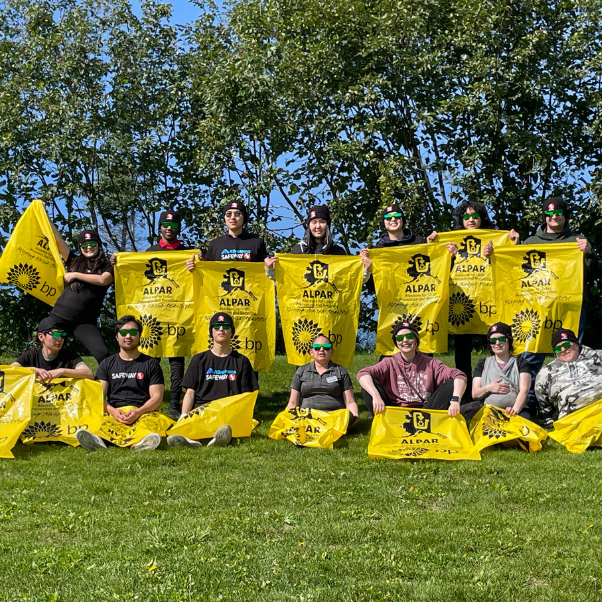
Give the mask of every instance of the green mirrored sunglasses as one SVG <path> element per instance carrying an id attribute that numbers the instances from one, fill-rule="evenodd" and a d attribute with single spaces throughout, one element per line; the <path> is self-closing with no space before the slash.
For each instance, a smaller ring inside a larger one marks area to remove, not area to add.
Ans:
<path id="1" fill-rule="evenodd" d="M 132 336 L 136 336 L 139 332 L 140 331 L 136 328 L 131 328 L 133 329 L 121 329 L 118 331 L 121 336 L 124 337 L 128 335 Z"/>
<path id="2" fill-rule="evenodd" d="M 559 353 L 563 350 L 570 348 L 570 341 L 566 341 L 555 347 L 554 346 L 553 350 L 555 354 Z"/>

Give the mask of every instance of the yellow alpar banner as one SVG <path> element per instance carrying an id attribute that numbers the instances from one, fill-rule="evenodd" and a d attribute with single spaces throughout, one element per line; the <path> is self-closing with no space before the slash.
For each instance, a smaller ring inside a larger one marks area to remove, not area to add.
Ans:
<path id="1" fill-rule="evenodd" d="M 330 411 L 324 411 L 312 409 L 289 408 L 279 413 L 270 428 L 268 435 L 271 439 L 280 440 L 285 439 L 300 447 L 333 449 L 333 443 L 346 433 L 349 422 L 349 411 L 345 409 Z"/>
<path id="2" fill-rule="evenodd" d="M 255 371 L 270 372 L 274 363 L 276 327 L 274 283 L 266 276 L 264 262 L 208 261 L 195 262 L 194 279 L 196 292 L 196 329 L 197 335 L 194 349 L 195 353 L 205 351 L 213 345 L 209 334 L 210 318 L 217 312 L 224 311 L 233 317 L 235 328 L 235 333 L 231 340 L 231 346 L 249 359 Z"/>
<path id="3" fill-rule="evenodd" d="M 507 246 L 494 250 L 492 260 L 497 320 L 511 325 L 516 353 L 527 352 L 552 353 L 551 336 L 557 328 L 566 328 L 578 333 L 583 291 L 583 253 L 579 250 L 576 242 L 551 244 Z"/>
<path id="4" fill-rule="evenodd" d="M 565 446 L 567 450 L 573 453 L 583 453 L 589 447 L 602 447 L 602 400 L 598 400 L 554 422 L 554 431 L 549 433 L 550 438 Z"/>
<path id="5" fill-rule="evenodd" d="M 258 391 L 232 396 L 209 402 L 194 409 L 169 429 L 167 435 L 180 435 L 195 440 L 212 438 L 216 430 L 222 426 L 227 425 L 232 429 L 232 436 L 236 438 L 250 437 L 253 429 L 258 423 L 253 417 L 254 409 L 258 395 Z"/>
<path id="6" fill-rule="evenodd" d="M 79 446 L 75 436 L 78 429 L 84 429 L 95 433 L 100 427 L 103 415 L 103 396 L 101 383 L 87 379 L 59 378 L 44 384 L 37 382 L 34 389 L 30 422 L 21 435 L 22 442 L 26 444 L 53 441 L 59 441 L 74 446 Z"/>
<path id="7" fill-rule="evenodd" d="M 132 425 L 123 424 L 114 419 L 111 415 L 105 414 L 99 430 L 93 433 L 119 447 L 127 447 L 132 446 L 140 442 L 143 438 L 152 433 L 157 433 L 163 437 L 165 436 L 168 429 L 176 423 L 161 413 L 156 412 L 145 413 Z M 134 406 L 127 406 L 119 408 L 125 412 L 137 408 Z"/>
<path id="8" fill-rule="evenodd" d="M 367 454 L 372 458 L 411 459 L 417 458 L 451 460 L 481 460 L 480 453 L 474 446 L 469 434 L 464 418 L 460 416 L 450 417 L 445 410 L 422 410 L 387 407 L 383 413 L 374 415 Z"/>
<path id="9" fill-rule="evenodd" d="M 36 383 L 36 373 L 29 369 L 7 366 L 0 366 L 0 458 L 15 458 L 11 451 L 22 432 L 30 421 L 33 391 Z"/>
<path id="10" fill-rule="evenodd" d="M 0 281 L 13 285 L 48 304 L 53 306 L 63 290 L 64 266 L 60 256 L 58 246 L 42 201 L 34 200 L 24 212 L 18 221 L 7 243 L 0 259 Z"/>
<path id="11" fill-rule="evenodd" d="M 279 308 L 288 362 L 294 365 L 302 365 L 312 360 L 310 352 L 313 341 L 319 333 L 327 336 L 333 345 L 332 361 L 347 368 L 351 366 L 355 351 L 363 271 L 363 264 L 358 256 L 312 255 L 281 254 L 276 263 L 276 279 Z"/>
<path id="12" fill-rule="evenodd" d="M 373 274 L 379 311 L 376 345 L 376 353 L 380 355 L 391 355 L 396 351 L 392 341 L 391 332 L 397 321 L 407 321 L 413 323 L 419 331 L 420 343 L 420 351 L 427 353 L 442 353 L 447 351 L 448 333 L 448 297 L 451 256 L 444 245 L 432 244 L 423 244 L 385 249 L 371 249 L 368 254 L 373 263 Z"/>
<path id="13" fill-rule="evenodd" d="M 195 340 L 195 300 L 198 293 L 195 289 L 192 275 L 186 268 L 186 262 L 195 251 L 160 251 L 162 252 L 116 253 L 115 278 L 116 310 L 118 318 L 129 313 L 135 316 L 142 322 L 143 329 L 141 336 L 140 350 L 153 357 L 180 357 L 191 356 Z"/>
<path id="14" fill-rule="evenodd" d="M 497 321 L 493 285 L 491 263 L 483 254 L 484 247 L 491 241 L 497 251 L 499 247 L 511 245 L 508 231 L 476 229 L 452 231 L 438 234 L 436 243 L 444 246 L 451 242 L 457 245 L 458 251 L 452 264 L 449 288 L 449 333 L 454 334 L 486 334 L 490 326 Z"/>
<path id="15" fill-rule="evenodd" d="M 470 434 L 476 448 L 479 452 L 484 448 L 498 444 L 506 445 L 510 442 L 514 442 L 523 449 L 531 453 L 541 450 L 542 442 L 546 440 L 548 435 L 545 430 L 534 423 L 517 415 L 509 416 L 503 409 L 489 405 L 484 405 L 474 417 L 471 422 L 470 429 Z"/>

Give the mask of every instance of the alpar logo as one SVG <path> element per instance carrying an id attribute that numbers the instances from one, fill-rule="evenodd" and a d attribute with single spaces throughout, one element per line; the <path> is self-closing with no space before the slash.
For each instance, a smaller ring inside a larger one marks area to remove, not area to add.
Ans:
<path id="1" fill-rule="evenodd" d="M 439 278 L 431 274 L 431 260 L 428 255 L 420 254 L 416 254 L 411 257 L 408 263 L 407 272 L 411 279 L 406 288 L 406 293 L 417 292 L 434 292 L 436 284 L 411 284 L 420 280 L 429 278 L 440 284 L 441 280 Z"/>
<path id="2" fill-rule="evenodd" d="M 16 401 L 12 394 L 5 391 L 5 372 L 0 369 L 0 418 L 7 409 L 8 404 Z"/>
<path id="3" fill-rule="evenodd" d="M 557 275 L 547 267 L 547 256 L 546 252 L 534 250 L 529 250 L 523 258 L 524 262 L 521 267 L 526 275 L 521 280 L 521 288 L 546 286 L 551 283 L 551 278 L 558 279 Z"/>
<path id="4" fill-rule="evenodd" d="M 321 283 L 325 284 L 332 288 L 332 290 L 303 290 L 303 298 L 310 298 L 333 299 L 333 291 L 339 293 L 339 289 L 329 280 L 329 265 L 319 260 L 313 260 L 306 268 L 306 273 L 304 274 L 304 278 L 308 283 L 305 289 L 316 286 Z"/>
<path id="5" fill-rule="evenodd" d="M 32 265 L 26 263 L 22 264 L 21 263 L 9 269 L 7 277 L 8 283 L 12 284 L 25 291 L 29 292 L 38 288 L 41 279 L 39 271 Z"/>
<path id="6" fill-rule="evenodd" d="M 166 260 L 156 257 L 152 257 L 146 264 L 146 270 L 144 273 L 150 284 L 154 284 L 156 286 L 145 286 L 143 292 L 144 295 L 159 294 L 171 295 L 173 291 L 173 288 L 179 288 L 179 286 L 168 274 L 168 264 Z M 165 280 L 173 285 L 171 287 L 158 282 L 161 280 Z"/>
<path id="7" fill-rule="evenodd" d="M 223 276 L 224 280 L 221 284 L 221 288 L 225 291 L 225 296 L 229 296 L 235 293 L 243 293 L 249 297 L 248 299 L 232 298 L 220 299 L 220 307 L 228 307 L 239 306 L 250 307 L 250 300 L 257 301 L 257 297 L 251 292 L 246 290 L 245 277 L 245 272 L 236 268 L 229 268 Z"/>
<path id="8" fill-rule="evenodd" d="M 430 413 L 420 410 L 410 410 L 407 415 L 402 426 L 408 435 L 408 438 L 402 436 L 400 444 L 405 445 L 417 445 L 436 444 L 442 439 L 446 439 L 446 436 L 432 431 L 432 425 Z"/>
<path id="9" fill-rule="evenodd" d="M 143 326 L 140 341 L 140 347 L 145 350 L 149 350 L 159 345 L 160 342 L 164 334 L 164 328 L 159 320 L 152 316 L 146 314 L 140 317 L 140 320 Z"/>
<path id="10" fill-rule="evenodd" d="M 460 244 L 457 255 L 456 264 L 464 262 L 471 258 L 482 258 L 481 252 L 482 246 L 482 240 L 472 235 L 468 236 L 464 237 Z"/>

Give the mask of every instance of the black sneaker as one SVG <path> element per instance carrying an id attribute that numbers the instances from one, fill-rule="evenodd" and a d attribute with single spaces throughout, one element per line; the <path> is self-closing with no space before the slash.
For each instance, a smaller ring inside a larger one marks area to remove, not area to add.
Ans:
<path id="1" fill-rule="evenodd" d="M 170 402 L 167 412 L 168 417 L 172 419 L 177 421 L 181 414 L 181 409 L 179 404 L 176 404 L 172 402 Z"/>

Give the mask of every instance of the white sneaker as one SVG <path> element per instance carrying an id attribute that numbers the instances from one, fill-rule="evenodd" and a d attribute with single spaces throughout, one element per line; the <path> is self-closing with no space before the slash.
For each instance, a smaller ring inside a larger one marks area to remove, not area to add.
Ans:
<path id="1" fill-rule="evenodd" d="M 161 436 L 157 433 L 151 433 L 143 438 L 141 441 L 131 447 L 131 451 L 141 451 L 154 450 L 160 445 L 161 441 Z"/>
<path id="2" fill-rule="evenodd" d="M 198 441 L 179 435 L 169 435 L 167 438 L 167 442 L 170 447 L 182 447 L 195 448 L 202 447 L 202 443 Z"/>
<path id="3" fill-rule="evenodd" d="M 227 446 L 230 442 L 232 438 L 232 431 L 230 426 L 224 425 L 217 429 L 212 440 L 206 446 L 223 447 Z"/>
<path id="4" fill-rule="evenodd" d="M 84 448 L 90 451 L 96 451 L 102 449 L 106 449 L 106 445 L 102 439 L 98 436 L 85 429 L 78 429 L 76 433 L 76 438 L 80 445 Z"/>

